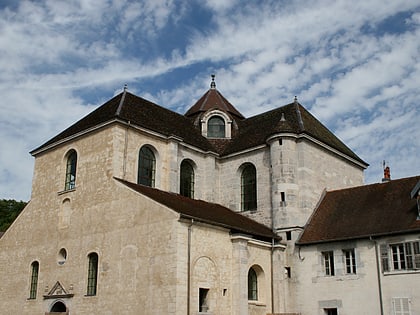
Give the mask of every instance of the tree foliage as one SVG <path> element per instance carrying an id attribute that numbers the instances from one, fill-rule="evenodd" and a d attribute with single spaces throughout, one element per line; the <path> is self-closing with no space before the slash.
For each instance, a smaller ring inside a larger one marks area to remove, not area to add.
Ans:
<path id="1" fill-rule="evenodd" d="M 0 232 L 5 231 L 9 227 L 19 214 L 25 206 L 26 206 L 27 202 L 21 201 L 12 200 L 0 199 Z"/>

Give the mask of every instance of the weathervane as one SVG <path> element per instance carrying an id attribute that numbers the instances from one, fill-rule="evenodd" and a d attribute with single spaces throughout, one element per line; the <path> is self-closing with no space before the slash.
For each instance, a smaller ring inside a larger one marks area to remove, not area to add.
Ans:
<path id="1" fill-rule="evenodd" d="M 215 74 L 212 74 L 211 77 L 212 77 L 212 81 L 210 87 L 213 89 L 217 88 L 216 87 L 215 78 Z"/>

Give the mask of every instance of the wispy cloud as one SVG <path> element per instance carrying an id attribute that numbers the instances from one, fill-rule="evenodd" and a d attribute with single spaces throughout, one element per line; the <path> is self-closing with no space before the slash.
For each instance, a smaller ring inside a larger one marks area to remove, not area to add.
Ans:
<path id="1" fill-rule="evenodd" d="M 378 181 L 381 175 L 381 162 L 383 158 L 390 162 L 393 176 L 400 177 L 418 174 L 420 169 L 420 146 L 414 135 L 419 134 L 418 116 L 420 65 L 420 17 L 418 1 L 267 1 L 132 1 L 126 0 L 90 1 L 29 1 L 23 0 L 0 7 L 0 90 L 2 94 L 0 141 L 0 197 L 29 199 L 32 162 L 28 152 L 109 98 L 127 82 L 130 90 L 180 112 L 186 111 L 208 87 L 210 73 L 215 71 L 218 89 L 247 117 L 291 102 L 294 96 L 364 159 L 372 165 L 366 173 L 367 182 Z"/>

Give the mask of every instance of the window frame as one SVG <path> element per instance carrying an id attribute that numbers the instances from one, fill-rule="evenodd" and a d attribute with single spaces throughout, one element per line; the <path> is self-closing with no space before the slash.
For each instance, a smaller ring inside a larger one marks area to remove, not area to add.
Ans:
<path id="1" fill-rule="evenodd" d="M 137 183 L 143 185 L 151 187 L 155 187 L 156 167 L 156 156 L 153 149 L 147 145 L 143 145 L 139 150 L 138 159 L 138 166 Z"/>
<path id="2" fill-rule="evenodd" d="M 253 267 L 251 267 L 248 272 L 248 301 L 258 301 L 258 275 L 256 271 Z"/>
<path id="3" fill-rule="evenodd" d="M 257 174 L 256 167 L 251 163 L 244 163 L 241 168 L 241 211 L 252 211 L 257 209 Z"/>
<path id="4" fill-rule="evenodd" d="M 383 244 L 379 245 L 383 272 L 420 272 L 420 241 L 405 241 L 401 242 L 394 242 L 387 244 Z"/>
<path id="5" fill-rule="evenodd" d="M 226 138 L 226 122 L 224 118 L 222 116 L 218 115 L 213 115 L 208 119 L 207 124 L 207 137 L 210 138 L 221 139 Z"/>
<path id="6" fill-rule="evenodd" d="M 87 285 L 86 296 L 96 296 L 97 292 L 98 274 L 99 256 L 96 252 L 92 252 L 88 254 L 88 268 Z"/>
<path id="7" fill-rule="evenodd" d="M 334 256 L 334 252 L 332 251 L 323 251 L 322 254 L 322 256 L 324 271 L 325 276 L 335 276 L 335 271 Z"/>
<path id="8" fill-rule="evenodd" d="M 352 274 L 357 274 L 357 265 L 356 260 L 355 249 L 353 248 L 349 248 L 351 249 L 343 249 L 343 256 L 345 271 L 345 273 L 349 275 Z"/>
<path id="9" fill-rule="evenodd" d="M 72 190 L 76 188 L 77 165 L 77 157 L 78 159 L 77 152 L 73 149 L 71 149 L 66 155 L 66 168 L 65 185 L 64 189 L 65 191 L 70 190 Z"/>
<path id="10" fill-rule="evenodd" d="M 31 264 L 31 271 L 30 286 L 29 299 L 36 299 L 37 297 L 37 293 L 39 274 L 39 262 L 37 261 L 33 261 Z"/>
<path id="11" fill-rule="evenodd" d="M 180 169 L 180 194 L 186 197 L 193 198 L 194 198 L 194 194 L 195 176 L 194 168 L 192 164 L 189 160 L 184 160 L 181 162 Z"/>

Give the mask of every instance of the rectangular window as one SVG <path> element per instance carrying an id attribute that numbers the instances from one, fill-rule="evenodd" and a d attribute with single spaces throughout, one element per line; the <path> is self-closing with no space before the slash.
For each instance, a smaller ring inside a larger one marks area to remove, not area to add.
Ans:
<path id="1" fill-rule="evenodd" d="M 324 309 L 324 311 L 325 315 L 338 315 L 338 311 L 337 308 L 326 308 L 328 309 Z"/>
<path id="2" fill-rule="evenodd" d="M 335 275 L 334 262 L 334 258 L 333 251 L 326 251 L 328 252 L 323 252 L 322 254 L 324 262 L 324 267 L 325 275 L 329 276 L 333 276 Z"/>
<path id="3" fill-rule="evenodd" d="M 87 290 L 87 294 L 88 296 L 92 296 L 96 295 L 97 287 L 98 264 L 98 256 L 96 253 L 92 253 L 88 255 L 88 273 Z"/>
<path id="4" fill-rule="evenodd" d="M 415 270 L 420 269 L 420 241 L 415 241 L 413 242 L 406 242 L 387 245 L 384 244 L 380 245 L 381 258 L 382 262 L 382 271 L 403 270 Z"/>
<path id="5" fill-rule="evenodd" d="M 407 298 L 394 298 L 392 299 L 393 309 L 393 314 L 396 315 L 411 315 L 410 306 L 410 300 Z"/>
<path id="6" fill-rule="evenodd" d="M 205 288 L 199 288 L 199 312 L 207 312 L 209 308 L 208 305 L 208 295 L 209 289 Z"/>
<path id="7" fill-rule="evenodd" d="M 345 266 L 345 270 L 346 274 L 356 274 L 356 263 L 355 250 L 353 249 L 346 249 L 348 250 L 343 250 L 343 254 Z"/>
<path id="8" fill-rule="evenodd" d="M 36 299 L 37 291 L 38 278 L 39 268 L 39 263 L 37 262 L 33 262 L 31 266 L 32 270 L 31 277 L 31 282 L 29 299 Z"/>

